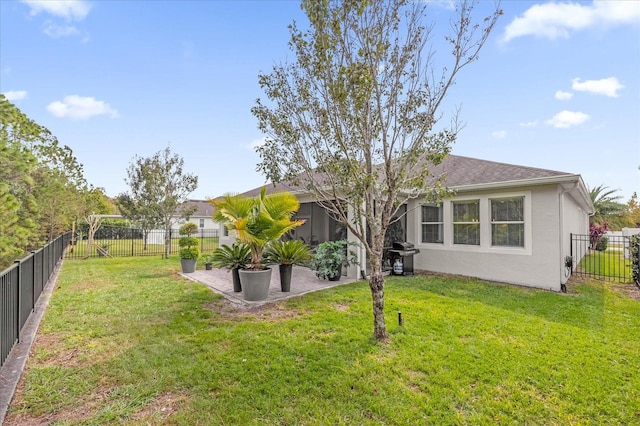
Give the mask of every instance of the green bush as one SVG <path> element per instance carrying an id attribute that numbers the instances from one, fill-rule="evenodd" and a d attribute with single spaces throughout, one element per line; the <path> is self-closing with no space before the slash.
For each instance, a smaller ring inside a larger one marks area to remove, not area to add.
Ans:
<path id="1" fill-rule="evenodd" d="M 182 237 L 178 240 L 178 244 L 180 248 L 179 255 L 181 259 L 198 259 L 200 255 L 199 242 L 198 238 L 194 237 Z"/>
<path id="2" fill-rule="evenodd" d="M 640 234 L 635 234 L 630 239 L 630 248 L 629 246 L 630 253 L 632 273 L 632 277 L 636 283 L 640 283 Z"/>
<path id="3" fill-rule="evenodd" d="M 187 236 L 196 233 L 198 229 L 198 227 L 195 223 L 191 222 L 188 222 L 184 224 L 179 228 L 179 234 L 181 235 L 185 235 Z"/>
<path id="4" fill-rule="evenodd" d="M 607 249 L 608 245 L 608 237 L 601 237 L 597 243 L 595 247 L 595 250 L 600 251 L 604 251 Z"/>

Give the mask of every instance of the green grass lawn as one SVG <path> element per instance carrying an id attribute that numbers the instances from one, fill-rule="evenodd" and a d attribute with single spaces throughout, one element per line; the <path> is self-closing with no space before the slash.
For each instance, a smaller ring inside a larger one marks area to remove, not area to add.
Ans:
<path id="1" fill-rule="evenodd" d="M 585 273 L 597 276 L 604 276 L 616 279 L 623 282 L 632 282 L 631 269 L 631 261 L 624 258 L 624 252 L 623 248 L 617 247 L 610 247 L 603 251 L 599 251 L 593 250 L 586 254 L 580 262 L 579 269 Z"/>
<path id="2" fill-rule="evenodd" d="M 370 294 L 366 282 L 342 286 L 250 311 L 238 311 L 203 285 L 178 277 L 179 259 L 121 258 L 65 262 L 16 397 L 10 408 L 6 424 L 79 424 L 345 425 L 490 424 L 566 425 L 640 424 L 640 303 L 616 290 L 623 284 L 601 283 L 576 284 L 572 294 L 558 294 L 458 278 L 425 276 L 387 278 L 385 289 L 387 323 L 392 341 L 387 345 L 373 342 Z M 403 312 L 404 327 L 397 325 L 397 311 Z"/>

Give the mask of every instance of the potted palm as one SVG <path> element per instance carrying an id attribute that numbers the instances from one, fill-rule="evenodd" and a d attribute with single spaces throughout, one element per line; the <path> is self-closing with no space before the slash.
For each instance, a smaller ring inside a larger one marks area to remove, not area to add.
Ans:
<path id="1" fill-rule="evenodd" d="M 230 231 L 235 231 L 238 241 L 250 247 L 250 261 L 246 268 L 242 268 L 239 272 L 242 289 L 245 300 L 263 300 L 267 299 L 271 275 L 271 269 L 267 267 L 262 253 L 269 243 L 277 240 L 285 234 L 305 222 L 298 220 L 291 220 L 292 215 L 299 209 L 299 203 L 296 197 L 289 192 L 279 192 L 266 195 L 266 187 L 263 187 L 258 197 L 246 197 L 238 195 L 228 195 L 222 198 L 211 201 L 215 208 L 213 219 L 221 223 Z"/>
<path id="2" fill-rule="evenodd" d="M 191 222 L 187 222 L 179 228 L 179 233 L 181 236 L 178 241 L 179 248 L 179 254 L 183 273 L 191 273 L 195 271 L 197 261 L 200 255 L 199 240 L 191 235 L 196 232 L 198 228 L 196 224 Z"/>
<path id="3" fill-rule="evenodd" d="M 230 246 L 224 244 L 215 250 L 209 257 L 208 261 L 216 268 L 224 268 L 229 269 L 232 273 L 233 288 L 234 292 L 240 292 L 242 289 L 239 276 L 239 270 L 246 267 L 250 260 L 250 248 L 245 244 L 239 243 L 235 243 Z"/>
<path id="4" fill-rule="evenodd" d="M 279 240 L 271 243 L 265 248 L 264 257 L 268 263 L 279 264 L 281 292 L 289 292 L 290 290 L 292 271 L 294 264 L 301 265 L 306 265 L 313 257 L 310 250 L 303 241 L 297 240 L 291 240 L 283 241 Z"/>
<path id="5" fill-rule="evenodd" d="M 358 265 L 356 252 L 348 248 L 357 245 L 354 241 L 350 242 L 346 240 L 339 240 L 337 241 L 327 241 L 320 244 L 316 249 L 314 258 L 312 264 L 312 268 L 316 271 L 316 275 L 322 279 L 328 279 L 331 281 L 338 281 L 342 274 L 342 270 L 343 266 L 349 267 L 351 264 Z"/>

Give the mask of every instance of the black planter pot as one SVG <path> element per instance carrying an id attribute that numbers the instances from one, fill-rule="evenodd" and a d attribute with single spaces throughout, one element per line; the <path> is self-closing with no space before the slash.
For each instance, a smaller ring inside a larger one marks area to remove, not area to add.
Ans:
<path id="1" fill-rule="evenodd" d="M 210 263 L 205 263 L 205 270 L 212 270 L 212 264 Z"/>
<path id="2" fill-rule="evenodd" d="M 280 264 L 279 267 L 280 278 L 281 290 L 283 292 L 290 292 L 291 282 L 292 270 L 293 266 L 292 264 Z"/>
<path id="3" fill-rule="evenodd" d="M 232 273 L 233 289 L 234 292 L 241 292 L 242 290 L 239 274 L 239 269 L 235 268 L 237 269 L 232 269 Z"/>
<path id="4" fill-rule="evenodd" d="M 340 267 L 335 273 L 335 275 L 329 277 L 329 281 L 339 281 L 342 275 L 342 266 L 340 266 Z"/>

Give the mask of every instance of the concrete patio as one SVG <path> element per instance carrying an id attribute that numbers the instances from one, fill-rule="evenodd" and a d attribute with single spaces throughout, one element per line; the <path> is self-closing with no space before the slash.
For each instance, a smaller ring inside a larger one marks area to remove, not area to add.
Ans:
<path id="1" fill-rule="evenodd" d="M 273 266 L 272 272 L 271 282 L 267 299 L 262 301 L 248 301 L 244 300 L 242 292 L 233 292 L 232 275 L 228 269 L 199 270 L 199 269 L 192 273 L 182 273 L 181 275 L 194 281 L 201 282 L 220 294 L 233 303 L 247 307 L 258 306 L 275 301 L 299 296 L 304 294 L 329 288 L 354 282 L 358 280 L 343 276 L 339 281 L 332 281 L 319 279 L 316 275 L 314 271 L 306 267 L 294 266 L 291 283 L 291 292 L 282 292 L 280 288 L 280 278 L 278 266 Z"/>

